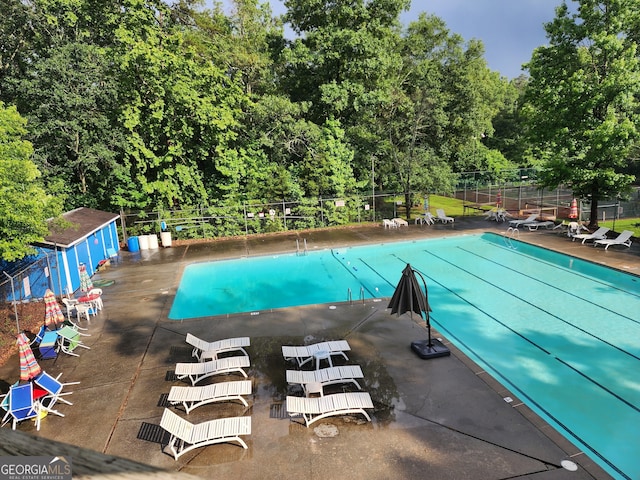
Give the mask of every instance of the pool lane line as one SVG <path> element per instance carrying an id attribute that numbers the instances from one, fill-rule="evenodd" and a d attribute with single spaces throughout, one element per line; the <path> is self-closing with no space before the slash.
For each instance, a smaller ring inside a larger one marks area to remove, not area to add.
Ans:
<path id="1" fill-rule="evenodd" d="M 482 309 L 456 292 L 452 290 L 440 282 L 436 280 L 427 273 L 417 268 L 413 267 L 413 268 L 434 283 L 438 284 L 444 289 L 475 309 L 481 312 L 494 321 L 532 345 L 550 356 L 552 354 L 539 344 L 528 338 L 497 318 Z M 397 255 L 393 254 L 392 255 L 401 260 Z"/>
<path id="2" fill-rule="evenodd" d="M 331 255 L 338 263 L 340 265 L 369 293 L 372 298 L 378 298 L 370 288 L 366 285 L 364 283 L 349 267 L 337 257 L 333 249 L 331 249 Z"/>
<path id="3" fill-rule="evenodd" d="M 418 269 L 415 269 L 425 276 L 466 303 L 482 313 L 494 321 L 545 353 L 555 358 L 563 363 L 567 364 L 567 362 L 561 360 L 557 355 L 553 354 L 542 346 L 526 336 L 520 333 L 516 330 L 465 298 L 436 280 L 429 276 L 426 272 L 422 272 Z M 640 358 L 631 353 L 624 350 L 594 335 L 584 332 L 591 336 L 612 347 L 640 361 Z M 582 376 L 591 380 L 591 382 L 599 386 L 598 382 L 592 379 L 588 375 L 581 373 Z M 500 290 L 505 291 L 501 288 L 489 282 L 485 282 Z M 539 309 L 562 321 L 563 320 L 541 309 Z M 618 399 L 623 399 L 619 395 L 611 393 Z M 631 405 L 634 403 L 624 400 L 624 403 Z M 522 299 L 521 300 L 535 307 L 535 305 Z M 470 272 L 466 272 L 470 275 L 480 278 Z M 585 331 L 577 327 L 573 326 L 578 330 Z M 465 271 L 463 268 L 457 267 L 460 270 Z M 608 389 L 603 389 L 608 392 L 612 392 Z M 439 259 L 448 263 L 447 260 Z M 437 258 L 441 258 L 435 255 L 432 255 Z M 433 318 L 433 314 L 429 317 Z M 564 322 L 570 324 L 569 322 Z"/>
<path id="4" fill-rule="evenodd" d="M 512 293 L 494 283 L 488 281 L 484 278 L 477 275 L 439 256 L 425 250 L 426 253 L 478 279 L 482 282 L 487 284 L 509 295 L 517 298 L 524 303 L 528 304 L 538 310 L 562 322 L 611 347 L 635 359 L 640 361 L 640 356 L 639 356 L 596 335 L 556 315 L 552 312 L 543 308 L 542 307 Z M 612 313 L 624 319 L 628 319 L 637 324 L 638 322 L 624 315 L 612 311 L 593 302 L 588 302 Z M 544 282 L 539 281 L 533 277 L 511 269 L 514 272 L 532 279 L 550 287 L 556 288 L 554 285 Z M 470 302 L 467 302 L 479 310 L 485 312 Z M 438 282 L 443 287 L 450 291 L 447 287 Z M 558 289 L 568 294 L 571 293 L 564 290 Z M 504 268 L 509 268 L 499 264 L 498 265 Z M 504 324 L 496 319 L 499 323 Z M 467 252 L 472 254 L 474 252 Z"/>
<path id="5" fill-rule="evenodd" d="M 618 467 L 605 457 L 590 444 L 585 441 L 575 432 L 538 403 L 511 381 L 495 367 L 489 362 L 485 360 L 483 356 L 479 354 L 437 320 L 437 315 L 434 317 L 433 312 L 430 316 L 432 323 L 436 324 L 439 331 L 446 333 L 448 337 L 456 340 L 459 344 L 464 345 L 464 347 L 489 368 L 496 376 L 503 380 L 503 384 L 509 385 L 509 388 L 517 392 L 522 399 L 526 399 L 540 411 L 564 430 L 565 432 L 576 440 L 594 455 L 599 458 L 613 470 L 622 476 L 625 480 L 634 480 L 626 474 Z"/>
<path id="6" fill-rule="evenodd" d="M 523 255 L 545 265 L 579 277 L 585 278 L 593 282 L 614 290 L 616 290 L 635 297 L 640 297 L 640 293 L 639 293 L 607 283 L 595 277 L 587 275 L 583 273 L 551 262 L 547 260 L 539 259 L 532 255 L 516 250 L 518 254 Z M 606 266 L 598 264 L 579 258 L 566 255 L 572 260 L 580 261 L 589 264 L 618 273 L 632 276 L 630 277 L 635 278 L 632 274 L 616 270 Z M 482 258 L 486 258 L 481 255 L 463 247 L 459 246 L 458 248 L 469 252 Z M 504 246 L 490 242 L 485 242 L 503 250 L 505 250 Z M 499 265 L 509 268 L 508 266 L 497 262 L 493 262 Z M 515 250 L 507 248 L 507 251 L 513 252 Z"/>
<path id="7" fill-rule="evenodd" d="M 640 413 L 640 407 L 630 402 L 616 393 L 610 389 L 584 373 L 569 363 L 556 356 L 555 359 L 563 364 L 604 391 L 605 391 L 627 405 L 634 410 Z"/>
<path id="8" fill-rule="evenodd" d="M 618 312 L 598 303 L 592 301 L 579 295 L 572 290 L 567 290 L 552 283 L 542 281 L 538 278 L 510 267 L 504 264 L 491 259 L 477 252 L 461 247 L 457 247 L 464 252 L 492 263 L 519 275 L 525 277 L 571 296 L 592 304 L 617 316 L 634 323 L 640 324 L 640 320 L 637 320 L 622 313 Z M 605 283 L 583 274 L 568 270 L 552 263 L 541 261 L 545 264 L 558 270 L 590 280 L 613 290 L 617 290 L 628 295 L 636 297 L 640 296 L 623 289 L 614 287 Z"/>
<path id="9" fill-rule="evenodd" d="M 372 266 L 366 261 L 360 257 L 358 259 L 379 277 L 387 284 L 393 288 L 395 288 L 395 285 L 393 284 L 388 280 Z"/>

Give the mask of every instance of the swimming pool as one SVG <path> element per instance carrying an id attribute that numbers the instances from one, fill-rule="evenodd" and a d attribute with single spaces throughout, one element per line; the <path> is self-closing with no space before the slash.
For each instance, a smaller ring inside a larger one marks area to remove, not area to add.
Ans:
<path id="1" fill-rule="evenodd" d="M 500 235 L 485 234 L 312 252 L 306 256 L 285 255 L 191 265 L 186 269 L 169 316 L 174 319 L 257 311 L 297 305 L 346 301 L 350 291 L 353 299 L 391 296 L 404 266 L 409 263 L 425 277 L 428 285 L 432 324 L 466 354 L 517 395 L 532 409 L 581 448 L 616 479 L 640 479 L 640 444 L 637 431 L 640 419 L 640 278 L 601 266 L 516 241 L 511 249 Z"/>

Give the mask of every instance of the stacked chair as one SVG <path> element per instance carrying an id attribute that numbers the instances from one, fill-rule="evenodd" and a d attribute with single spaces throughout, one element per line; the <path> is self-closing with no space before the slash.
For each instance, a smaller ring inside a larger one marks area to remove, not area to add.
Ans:
<path id="1" fill-rule="evenodd" d="M 291 385 L 300 385 L 304 396 L 297 396 L 287 395 L 286 400 L 286 407 L 288 414 L 292 417 L 302 416 L 307 427 L 319 420 L 332 416 L 340 416 L 350 414 L 362 414 L 367 420 L 372 421 L 366 410 L 374 408 L 369 393 L 360 391 L 345 391 L 325 395 L 325 387 L 338 384 L 352 385 L 361 390 L 358 380 L 364 377 L 360 365 L 352 365 L 334 366 L 331 356 L 341 356 L 348 361 L 346 353 L 351 348 L 345 340 L 322 342 L 305 346 L 282 346 L 282 350 L 285 360 L 291 360 L 296 362 L 299 370 L 286 370 L 286 381 Z M 315 362 L 310 371 L 301 368 L 310 362 Z M 326 360 L 329 366 L 322 368 L 321 361 Z"/>
<path id="2" fill-rule="evenodd" d="M 26 383 L 17 382 L 11 386 L 8 392 L 1 397 L 0 406 L 5 412 L 1 422 L 2 426 L 10 422 L 14 431 L 19 422 L 31 419 L 35 421 L 36 429 L 40 431 L 41 419 L 50 413 L 64 418 L 63 414 L 53 407 L 59 402 L 69 405 L 74 404 L 65 398 L 74 392 L 63 391 L 66 386 L 80 383 L 76 382 L 61 383 L 59 374 L 56 378 L 44 371 L 42 372 Z"/>
<path id="3" fill-rule="evenodd" d="M 176 377 L 181 380 L 189 380 L 192 386 L 173 386 L 166 400 L 174 407 L 181 407 L 186 414 L 201 406 L 212 403 L 239 401 L 245 407 L 249 407 L 245 397 L 252 393 L 252 380 L 226 381 L 197 386 L 197 384 L 208 378 L 227 374 L 239 374 L 248 379 L 245 369 L 251 365 L 245 347 L 250 346 L 250 339 L 246 337 L 232 338 L 211 342 L 205 341 L 189 333 L 186 337 L 186 342 L 193 348 L 192 355 L 195 362 L 177 363 L 175 369 Z M 171 435 L 167 446 L 176 461 L 182 455 L 196 448 L 219 443 L 237 443 L 244 448 L 248 448 L 241 436 L 251 434 L 251 416 L 237 416 L 214 419 L 195 424 L 185 419 L 169 408 L 165 408 L 159 425 Z M 240 355 L 228 355 L 239 351 Z"/>

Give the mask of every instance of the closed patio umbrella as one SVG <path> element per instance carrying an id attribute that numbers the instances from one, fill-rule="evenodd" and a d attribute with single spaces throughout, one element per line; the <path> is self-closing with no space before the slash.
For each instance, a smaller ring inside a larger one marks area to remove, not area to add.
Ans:
<path id="1" fill-rule="evenodd" d="M 80 280 L 80 290 L 83 292 L 87 292 L 93 288 L 93 284 L 91 279 L 88 274 L 85 264 L 80 264 L 79 268 Z"/>
<path id="2" fill-rule="evenodd" d="M 391 298 L 388 306 L 393 314 L 401 315 L 407 312 L 416 313 L 422 318 L 424 313 L 428 334 L 428 338 L 426 341 L 412 342 L 411 347 L 414 352 L 423 359 L 445 356 L 450 354 L 450 350 L 438 340 L 431 337 L 430 316 L 431 308 L 428 302 L 428 296 L 426 284 L 423 277 L 408 264 L 402 272 L 402 275 Z M 424 293 L 422 290 L 416 277 L 416 273 L 421 276 L 424 286 Z"/>
<path id="3" fill-rule="evenodd" d="M 58 328 L 58 324 L 62 324 L 64 322 L 65 318 L 64 314 L 63 314 L 54 294 L 50 289 L 47 289 L 44 296 L 45 310 L 45 314 L 44 323 L 48 330 L 55 330 Z"/>
<path id="4" fill-rule="evenodd" d="M 17 342 L 19 350 L 20 368 L 20 381 L 25 382 L 30 380 L 39 375 L 43 371 L 36 360 L 30 345 L 29 339 L 24 333 L 20 333 L 17 338 Z"/>

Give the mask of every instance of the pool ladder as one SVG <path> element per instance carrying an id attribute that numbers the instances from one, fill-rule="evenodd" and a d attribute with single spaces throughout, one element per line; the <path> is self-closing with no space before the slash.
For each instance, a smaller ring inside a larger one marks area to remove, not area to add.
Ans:
<path id="1" fill-rule="evenodd" d="M 307 244 L 306 239 L 303 239 L 303 249 L 301 252 L 300 246 L 299 239 L 296 239 L 296 254 L 299 255 L 307 255 L 308 253 Z"/>
<path id="2" fill-rule="evenodd" d="M 514 239 L 519 241 L 519 232 L 518 228 L 513 227 L 509 227 L 506 232 L 506 233 L 503 238 L 504 238 L 505 245 L 509 247 L 509 248 L 516 249 L 516 247 L 513 242 Z"/>
<path id="3" fill-rule="evenodd" d="M 365 299 L 364 287 L 362 286 L 361 286 L 360 291 L 360 299 L 359 299 L 364 305 Z M 348 302 L 351 304 L 353 304 L 352 292 L 351 288 L 348 288 Z"/>

